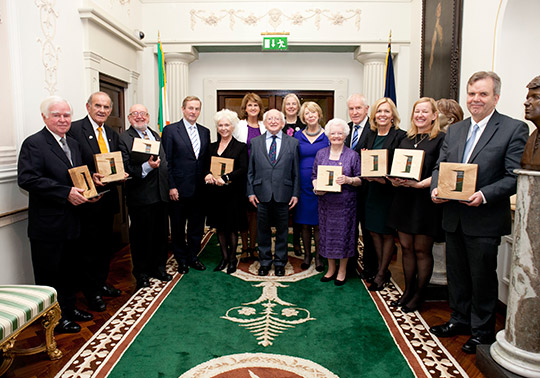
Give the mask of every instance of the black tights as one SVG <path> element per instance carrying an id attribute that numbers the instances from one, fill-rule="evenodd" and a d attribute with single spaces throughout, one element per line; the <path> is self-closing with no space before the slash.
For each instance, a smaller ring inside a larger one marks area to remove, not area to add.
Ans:
<path id="1" fill-rule="evenodd" d="M 236 251 L 238 244 L 238 236 L 237 232 L 226 232 L 218 230 L 217 231 L 218 238 L 221 249 L 222 255 L 222 259 L 226 261 L 232 261 L 236 260 Z"/>
<path id="2" fill-rule="evenodd" d="M 311 249 L 311 245 L 312 235 L 315 243 L 315 262 L 316 266 L 320 265 L 319 246 L 319 225 L 312 226 L 314 225 L 301 225 L 301 235 L 304 247 L 305 253 L 304 263 L 310 264 L 312 259 Z"/>
<path id="3" fill-rule="evenodd" d="M 395 243 L 394 242 L 394 238 L 392 234 L 381 234 L 374 232 L 370 232 L 373 242 L 377 256 L 378 266 L 378 270 L 376 275 L 374 279 L 374 283 L 380 286 L 387 280 L 388 268 L 391 261 L 394 250 Z"/>
<path id="4" fill-rule="evenodd" d="M 402 249 L 402 257 L 403 269 L 405 280 L 405 290 L 402 296 L 399 300 L 399 304 L 412 308 L 417 308 L 420 304 L 431 277 L 433 269 L 433 260 L 432 249 L 434 241 L 432 237 L 426 235 L 410 234 L 399 232 L 399 238 Z"/>

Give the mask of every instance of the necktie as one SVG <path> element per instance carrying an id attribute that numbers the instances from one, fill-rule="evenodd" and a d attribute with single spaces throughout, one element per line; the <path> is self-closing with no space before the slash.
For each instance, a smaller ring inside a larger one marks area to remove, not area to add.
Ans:
<path id="1" fill-rule="evenodd" d="M 108 151 L 107 145 L 103 136 L 102 130 L 102 126 L 99 126 L 98 129 L 98 142 L 99 148 L 101 153 L 107 153 Z"/>
<path id="2" fill-rule="evenodd" d="M 462 163 L 467 163 L 467 160 L 468 161 L 475 142 L 476 136 L 479 130 L 479 128 L 478 124 L 475 124 L 472 131 L 471 136 L 467 139 L 466 143 L 462 160 Z"/>
<path id="3" fill-rule="evenodd" d="M 351 149 L 355 149 L 356 145 L 358 144 L 359 136 L 359 129 L 360 125 L 354 125 L 354 131 L 351 145 Z"/>
<path id="4" fill-rule="evenodd" d="M 270 146 L 269 151 L 269 157 L 272 165 L 274 165 L 276 162 L 277 154 L 277 144 L 276 140 L 277 136 L 273 135 L 272 137 L 273 139 Z"/>
<path id="5" fill-rule="evenodd" d="M 196 157 L 198 158 L 200 150 L 200 143 L 198 135 L 196 126 L 189 126 L 188 128 L 190 140 L 191 140 L 192 146 Z"/>
<path id="6" fill-rule="evenodd" d="M 73 164 L 71 157 L 71 152 L 69 147 L 67 144 L 65 137 L 62 137 L 60 138 L 61 146 L 69 161 Z"/>
<path id="7" fill-rule="evenodd" d="M 143 136 L 144 139 L 146 140 L 150 140 L 150 138 L 149 138 L 147 130 L 146 130 L 142 132 Z"/>

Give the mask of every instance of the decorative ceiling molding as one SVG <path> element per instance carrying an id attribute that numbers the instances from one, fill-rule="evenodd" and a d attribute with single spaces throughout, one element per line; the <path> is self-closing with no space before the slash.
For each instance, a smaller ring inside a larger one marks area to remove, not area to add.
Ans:
<path id="1" fill-rule="evenodd" d="M 302 26 L 306 23 L 313 22 L 317 30 L 320 30 L 321 20 L 326 21 L 331 25 L 339 27 L 353 19 L 356 30 L 360 30 L 361 13 L 361 9 L 348 9 L 343 12 L 317 8 L 313 9 L 307 9 L 302 12 L 299 11 L 290 15 L 277 8 L 274 8 L 261 15 L 255 15 L 253 12 L 248 15 L 242 15 L 245 11 L 241 9 L 225 9 L 221 10 L 216 13 L 203 10 L 190 9 L 191 21 L 191 29 L 194 31 L 199 21 L 208 26 L 218 26 L 220 23 L 228 21 L 230 30 L 234 30 L 236 22 L 239 22 L 249 26 L 257 26 L 259 22 L 266 19 L 269 25 L 276 30 L 285 22 L 288 22 L 288 26 Z"/>
<path id="2" fill-rule="evenodd" d="M 59 60 L 60 48 L 55 45 L 54 40 L 56 33 L 56 25 L 58 14 L 54 8 L 56 4 L 56 0 L 35 0 L 36 5 L 40 11 L 40 24 L 44 38 L 38 38 L 37 40 L 41 45 L 42 49 L 41 53 L 42 57 L 42 62 L 45 69 L 45 88 L 49 93 L 49 95 L 54 95 L 56 92 L 57 80 L 57 69 Z"/>

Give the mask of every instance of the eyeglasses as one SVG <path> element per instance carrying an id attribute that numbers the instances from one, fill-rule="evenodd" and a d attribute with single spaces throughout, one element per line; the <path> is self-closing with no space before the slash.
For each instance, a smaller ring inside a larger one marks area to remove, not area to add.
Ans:
<path id="1" fill-rule="evenodd" d="M 139 116 L 144 117 L 148 116 L 148 113 L 146 112 L 138 112 L 134 111 L 136 112 L 132 112 L 127 115 L 134 117 L 138 117 Z"/>

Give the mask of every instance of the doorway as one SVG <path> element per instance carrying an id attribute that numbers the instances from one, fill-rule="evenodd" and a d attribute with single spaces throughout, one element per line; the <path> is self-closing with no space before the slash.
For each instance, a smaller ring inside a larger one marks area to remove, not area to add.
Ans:
<path id="1" fill-rule="evenodd" d="M 234 111 L 240 114 L 241 104 L 242 100 L 246 93 L 250 92 L 254 92 L 261 97 L 265 110 L 272 109 L 277 109 L 281 111 L 283 98 L 290 93 L 294 93 L 299 97 L 301 104 L 307 101 L 312 101 L 317 103 L 323 111 L 323 118 L 320 124 L 325 125 L 330 119 L 334 118 L 334 91 L 313 91 L 269 90 L 217 90 L 217 109 L 220 110 L 226 108 Z"/>

